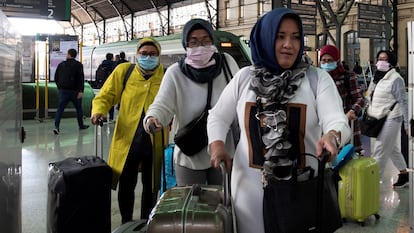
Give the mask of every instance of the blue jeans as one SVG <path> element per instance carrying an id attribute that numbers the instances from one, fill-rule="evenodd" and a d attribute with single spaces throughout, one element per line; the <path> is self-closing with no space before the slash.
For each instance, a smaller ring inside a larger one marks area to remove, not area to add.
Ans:
<path id="1" fill-rule="evenodd" d="M 78 92 L 73 90 L 68 90 L 60 89 L 59 92 L 59 99 L 58 108 L 55 117 L 55 128 L 59 129 L 61 117 L 64 110 L 69 102 L 69 101 L 72 102 L 76 109 L 76 112 L 79 129 L 80 128 L 84 126 L 83 121 L 83 113 L 81 104 L 82 102 L 82 98 L 79 99 L 77 98 Z"/>

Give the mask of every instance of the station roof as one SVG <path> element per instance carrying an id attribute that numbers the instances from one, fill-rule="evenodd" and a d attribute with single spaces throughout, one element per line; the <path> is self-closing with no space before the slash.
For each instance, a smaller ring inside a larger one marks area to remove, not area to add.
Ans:
<path id="1" fill-rule="evenodd" d="M 150 10 L 157 10 L 175 3 L 184 2 L 190 2 L 192 1 L 174 0 L 86 0 L 71 0 L 71 14 L 75 22 L 71 21 L 73 25 L 83 25 L 91 23 L 97 23 L 101 21 L 116 17 L 123 17 L 132 14 L 136 12 L 144 12 Z"/>

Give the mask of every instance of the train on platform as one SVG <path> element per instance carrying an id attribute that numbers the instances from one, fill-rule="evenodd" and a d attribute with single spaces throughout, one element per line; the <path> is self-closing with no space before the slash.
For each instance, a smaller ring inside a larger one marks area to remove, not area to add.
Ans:
<path id="1" fill-rule="evenodd" d="M 95 72 L 99 65 L 104 60 L 107 53 L 119 54 L 123 50 L 126 55 L 126 59 L 132 63 L 136 63 L 136 48 L 139 39 L 135 39 L 130 41 L 126 41 L 109 43 L 97 46 L 84 46 L 82 49 L 82 61 L 84 68 L 85 78 L 92 86 L 95 81 Z M 216 30 L 214 32 L 216 40 L 215 44 L 219 52 L 224 52 L 230 54 L 236 61 L 240 68 L 251 64 L 250 48 L 248 47 L 248 43 L 232 33 L 224 31 Z M 161 44 L 161 61 L 165 68 L 178 61 L 186 53 L 182 45 L 182 34 L 174 34 L 172 35 L 157 37 L 153 37 Z"/>

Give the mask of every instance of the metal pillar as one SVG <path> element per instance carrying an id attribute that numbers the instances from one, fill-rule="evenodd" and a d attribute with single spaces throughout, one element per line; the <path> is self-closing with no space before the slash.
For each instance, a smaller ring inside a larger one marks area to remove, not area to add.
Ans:
<path id="1" fill-rule="evenodd" d="M 409 151 L 408 155 L 409 161 L 408 167 L 413 168 L 414 166 L 414 157 L 413 159 L 414 153 L 414 124 L 413 126 L 414 118 L 414 97 L 413 93 L 414 87 L 414 36 L 413 38 L 414 32 L 414 22 L 407 22 L 408 50 L 408 84 L 409 118 L 410 123 L 409 144 Z M 410 233 L 414 233 L 414 187 L 414 182 L 413 180 L 414 176 L 411 171 L 409 174 L 409 227 Z"/>

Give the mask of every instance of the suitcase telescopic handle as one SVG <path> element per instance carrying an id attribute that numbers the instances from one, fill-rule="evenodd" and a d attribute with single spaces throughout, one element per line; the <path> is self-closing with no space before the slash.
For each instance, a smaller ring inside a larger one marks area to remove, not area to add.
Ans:
<path id="1" fill-rule="evenodd" d="M 103 121 L 99 121 L 97 125 L 95 125 L 94 145 L 94 152 L 95 156 L 100 157 L 102 160 L 103 158 L 103 138 L 102 131 Z"/>
<path id="2" fill-rule="evenodd" d="M 229 183 L 229 178 L 227 170 L 224 162 L 222 161 L 220 164 L 221 174 L 222 172 L 222 177 L 223 193 L 223 205 L 225 206 L 229 206 L 230 202 L 230 198 Z"/>
<path id="3" fill-rule="evenodd" d="M 351 127 L 351 138 L 350 143 L 354 145 L 354 133 L 355 127 L 354 129 L 355 120 L 351 120 L 350 129 Z"/>
<path id="4" fill-rule="evenodd" d="M 325 149 L 322 151 L 321 158 L 321 162 L 320 160 L 321 166 L 322 167 L 324 168 L 326 163 L 327 163 L 331 155 L 331 153 Z"/>
<path id="5" fill-rule="evenodd" d="M 156 128 L 155 124 L 151 124 L 150 123 L 149 128 L 150 133 L 154 135 L 156 132 Z"/>

